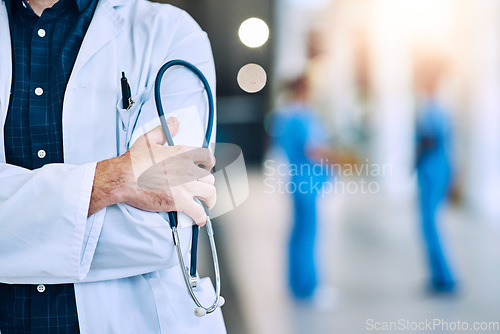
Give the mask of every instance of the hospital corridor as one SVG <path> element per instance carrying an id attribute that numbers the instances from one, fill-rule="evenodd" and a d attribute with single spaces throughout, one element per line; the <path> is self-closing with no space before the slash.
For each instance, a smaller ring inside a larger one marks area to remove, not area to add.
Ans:
<path id="1" fill-rule="evenodd" d="M 215 0 L 198 14 L 211 30 L 218 72 L 218 143 L 233 143 L 240 154 L 237 168 L 222 145 L 217 150 L 219 180 L 224 180 L 216 206 L 214 226 L 221 264 L 226 325 L 229 334 L 349 334 L 378 333 L 500 333 L 500 15 L 500 5 L 497 1 L 435 0 L 293 0 L 259 1 L 251 8 L 242 2 L 225 3 L 217 13 Z M 218 12 L 235 13 L 228 19 L 234 33 L 219 29 Z M 210 266 L 203 269 L 209 275 Z"/>
<path id="2" fill-rule="evenodd" d="M 459 276 L 459 289 L 456 294 L 447 296 L 436 295 L 426 289 L 426 263 L 422 252 L 423 242 L 419 228 L 415 197 L 390 198 L 381 194 L 373 195 L 332 195 L 321 202 L 321 220 L 318 236 L 318 260 L 321 272 L 320 298 L 308 304 L 297 303 L 290 297 L 286 277 L 286 251 L 290 227 L 290 202 L 286 196 L 266 193 L 263 174 L 253 170 L 250 177 L 250 196 L 243 206 L 220 221 L 216 232 L 221 241 L 219 246 L 226 254 L 223 281 L 231 281 L 231 288 L 238 292 L 227 299 L 236 299 L 236 310 L 228 307 L 224 309 L 229 333 L 265 334 L 270 333 L 296 334 L 365 333 L 380 333 L 385 331 L 368 330 L 370 321 L 393 322 L 401 321 L 418 322 L 439 320 L 451 322 L 464 321 L 471 325 L 476 321 L 499 322 L 498 313 L 500 306 L 500 256 L 499 229 L 486 221 L 463 213 L 459 207 L 447 207 L 443 215 L 443 226 L 447 231 L 446 236 Z M 455 329 L 447 331 L 438 327 L 434 330 L 395 330 L 394 333 L 458 333 Z M 498 327 L 476 333 L 498 333 Z"/>

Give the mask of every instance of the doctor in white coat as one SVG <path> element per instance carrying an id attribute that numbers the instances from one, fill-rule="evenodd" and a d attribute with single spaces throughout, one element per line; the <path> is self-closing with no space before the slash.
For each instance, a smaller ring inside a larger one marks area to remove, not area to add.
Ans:
<path id="1" fill-rule="evenodd" d="M 212 175 L 193 169 L 194 164 L 203 162 L 210 167 L 212 156 L 201 149 L 187 152 L 187 147 L 166 148 L 161 145 L 164 140 L 159 129 L 153 91 L 157 70 L 170 59 L 183 59 L 197 65 L 215 89 L 215 74 L 210 45 L 206 35 L 188 14 L 172 6 L 152 3 L 145 0 L 100 0 L 82 44 L 65 91 L 63 107 L 63 132 L 64 164 L 50 164 L 36 170 L 29 170 L 5 163 L 3 126 L 8 109 L 12 74 L 11 42 L 5 0 L 0 0 L 0 152 L 0 282 L 11 284 L 51 284 L 74 283 L 80 332 L 94 334 L 225 333 L 221 310 L 202 318 L 195 317 L 193 313 L 195 306 L 188 294 L 182 278 L 165 212 L 175 209 L 186 213 L 180 215 L 182 245 L 188 253 L 192 221 L 202 224 L 206 218 L 197 204 L 186 199 L 198 196 L 212 206 L 216 198 Z M 171 123 L 173 130 L 177 129 L 176 144 L 200 147 L 207 118 L 203 87 L 194 76 L 180 69 L 173 69 L 165 74 L 162 94 L 167 116 L 175 116 L 178 121 Z M 139 188 L 134 180 L 150 167 L 164 160 L 159 166 L 176 182 L 183 177 L 182 171 L 190 171 L 195 178 L 166 190 L 154 188 L 155 184 L 166 181 L 152 171 Z M 126 72 L 134 103 L 130 110 L 122 109 L 120 79 L 122 70 Z M 202 279 L 200 295 L 209 302 L 215 297 L 210 281 Z"/>

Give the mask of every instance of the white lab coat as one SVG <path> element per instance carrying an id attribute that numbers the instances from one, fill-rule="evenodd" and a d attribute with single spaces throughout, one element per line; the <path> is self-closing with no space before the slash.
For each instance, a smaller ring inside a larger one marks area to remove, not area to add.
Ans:
<path id="1" fill-rule="evenodd" d="M 3 139 L 0 144 L 0 283 L 45 284 L 74 283 L 81 334 L 215 333 L 226 332 L 221 328 L 222 316 L 220 312 L 200 319 L 193 315 L 194 306 L 183 283 L 166 215 L 146 212 L 121 204 L 110 206 L 87 218 L 96 162 L 124 153 L 132 140 L 158 124 L 153 92 L 156 74 L 161 65 L 170 59 L 184 59 L 194 64 L 204 72 L 211 85 L 215 89 L 215 74 L 210 45 L 206 35 L 187 13 L 169 5 L 156 4 L 141 0 L 100 0 L 80 50 L 66 89 L 63 107 L 63 128 L 64 164 L 52 164 L 33 171 L 6 164 Z M 174 139 L 176 143 L 197 146 L 202 142 L 206 110 L 202 85 L 179 68 L 167 71 L 162 88 L 166 113 L 174 113 L 180 120 L 179 134 Z M 7 14 L 4 0 L 0 0 L 0 138 L 3 138 L 3 130 L 8 107 L 12 73 L 11 44 Z M 121 109 L 120 75 L 126 71 L 135 103 L 130 111 Z M 189 252 L 190 228 L 181 230 L 182 247 Z M 204 281 L 202 295 L 210 302 L 213 295 L 209 282 Z M 183 215 L 183 224 L 190 219 Z"/>

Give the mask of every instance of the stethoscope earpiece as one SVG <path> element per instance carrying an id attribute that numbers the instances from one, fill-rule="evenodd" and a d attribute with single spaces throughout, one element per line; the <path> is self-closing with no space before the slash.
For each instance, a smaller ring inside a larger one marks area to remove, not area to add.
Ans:
<path id="1" fill-rule="evenodd" d="M 194 312 L 194 314 L 198 317 L 202 317 L 206 315 L 207 313 L 207 312 L 204 308 L 200 307 L 197 307 Z"/>
<path id="2" fill-rule="evenodd" d="M 201 307 L 197 307 L 194 311 L 194 314 L 198 317 L 202 317 L 206 315 L 207 314 L 207 310 L 205 308 Z M 221 296 L 219 296 L 219 298 L 218 307 L 222 307 L 225 303 L 225 298 Z"/>

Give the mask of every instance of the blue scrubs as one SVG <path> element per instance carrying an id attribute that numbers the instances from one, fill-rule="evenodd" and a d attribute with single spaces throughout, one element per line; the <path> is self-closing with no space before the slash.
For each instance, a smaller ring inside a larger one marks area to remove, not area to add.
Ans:
<path id="1" fill-rule="evenodd" d="M 452 171 L 450 157 L 451 135 L 451 122 L 442 108 L 438 103 L 430 101 L 425 104 L 423 108 L 417 123 L 417 167 L 420 207 L 424 239 L 427 247 L 428 257 L 431 273 L 431 287 L 436 291 L 453 291 L 455 287 L 455 281 L 454 276 L 450 268 L 437 225 L 437 213 L 440 206 L 447 196 L 450 185 Z"/>
<path id="2" fill-rule="evenodd" d="M 286 155 L 292 168 L 295 166 L 304 171 L 310 170 L 312 172 L 296 173 L 299 175 L 292 175 L 290 180 L 293 191 L 294 223 L 290 239 L 289 250 L 289 285 L 294 296 L 298 299 L 308 299 L 313 295 L 317 286 L 317 266 L 315 256 L 315 245 L 317 226 L 317 205 L 318 191 L 326 180 L 326 174 L 312 168 L 317 162 L 310 159 L 307 155 L 307 151 L 326 144 L 328 139 L 320 120 L 315 116 L 315 112 L 306 106 L 300 105 L 291 105 L 285 111 L 276 113 L 273 119 L 273 134 L 276 145 L 282 148 Z M 319 183 L 320 187 L 313 187 Z"/>

